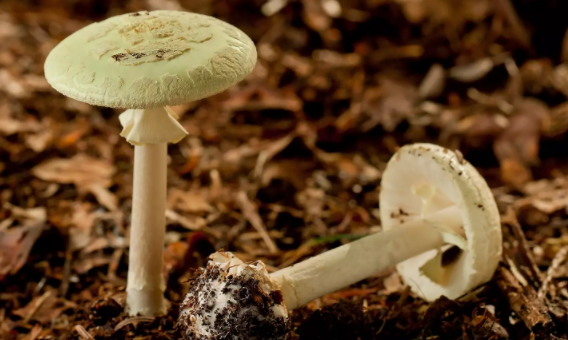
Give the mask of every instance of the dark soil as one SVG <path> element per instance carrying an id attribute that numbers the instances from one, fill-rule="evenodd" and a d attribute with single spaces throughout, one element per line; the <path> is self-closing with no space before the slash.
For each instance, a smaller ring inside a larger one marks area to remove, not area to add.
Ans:
<path id="1" fill-rule="evenodd" d="M 1 0 L 0 9 L 0 339 L 178 339 L 177 315 L 191 276 L 214 250 L 225 249 L 246 261 L 263 260 L 271 272 L 380 229 L 378 194 L 384 165 L 402 144 L 427 141 L 460 151 L 490 183 L 502 216 L 504 243 L 503 261 L 491 283 L 456 301 L 442 299 L 428 305 L 408 291 L 394 269 L 317 300 L 293 313 L 294 339 L 568 339 L 568 272 L 565 260 L 568 253 L 568 161 L 568 97 L 566 19 L 568 3 L 560 0 L 442 0 L 420 1 L 376 0 L 282 0 L 283 7 L 269 16 L 262 13 L 266 1 L 276 6 L 279 0 L 34 0 Z M 66 98 L 52 89 L 43 77 L 43 63 L 50 50 L 61 40 L 91 22 L 127 12 L 165 8 L 187 10 L 216 16 L 242 29 L 256 42 L 259 55 L 258 67 L 244 82 L 214 97 L 174 108 L 190 136 L 168 148 L 170 157 L 165 268 L 169 314 L 163 318 L 128 317 L 123 314 L 131 204 L 133 148 L 120 135 L 119 110 L 91 106 Z"/>

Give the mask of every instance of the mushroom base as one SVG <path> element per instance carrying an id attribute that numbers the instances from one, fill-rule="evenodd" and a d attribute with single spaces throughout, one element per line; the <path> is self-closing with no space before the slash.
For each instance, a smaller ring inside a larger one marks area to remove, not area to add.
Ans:
<path id="1" fill-rule="evenodd" d="M 211 257 L 206 269 L 199 269 L 190 284 L 189 290 L 181 306 L 181 313 L 179 321 L 184 332 L 184 338 L 188 340 L 219 340 L 223 339 L 272 340 L 285 340 L 291 329 L 290 321 L 286 308 L 282 302 L 282 294 L 278 288 L 270 279 L 262 262 L 258 261 L 248 264 L 244 263 L 230 253 L 215 253 Z"/>

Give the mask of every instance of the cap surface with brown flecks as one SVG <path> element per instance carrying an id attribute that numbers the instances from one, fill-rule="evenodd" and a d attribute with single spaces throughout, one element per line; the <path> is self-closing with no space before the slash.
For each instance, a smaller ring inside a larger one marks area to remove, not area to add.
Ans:
<path id="1" fill-rule="evenodd" d="M 68 97 L 94 105 L 119 108 L 139 109 L 181 104 L 216 94 L 237 83 L 250 73 L 255 66 L 257 55 L 255 46 L 248 36 L 234 26 L 209 16 L 181 11 L 159 10 L 131 13 L 117 16 L 89 25 L 69 36 L 50 52 L 44 66 L 47 80 L 55 89 Z"/>

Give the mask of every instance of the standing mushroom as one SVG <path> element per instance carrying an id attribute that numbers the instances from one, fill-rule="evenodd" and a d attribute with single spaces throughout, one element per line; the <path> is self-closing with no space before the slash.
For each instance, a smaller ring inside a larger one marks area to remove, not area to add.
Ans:
<path id="1" fill-rule="evenodd" d="M 178 122 L 176 114 L 168 107 L 204 98 L 220 92 L 237 83 L 250 73 L 255 66 L 257 54 L 253 42 L 239 29 L 213 17 L 180 11 L 159 10 L 138 12 L 116 16 L 87 26 L 68 37 L 51 51 L 45 62 L 45 74 L 48 81 L 56 90 L 69 97 L 93 105 L 128 109 L 119 116 L 123 129 L 121 136 L 135 146 L 133 195 L 127 294 L 127 310 L 132 315 L 152 315 L 165 313 L 163 293 L 165 289 L 162 276 L 167 178 L 167 143 L 176 143 L 188 134 Z"/>
<path id="2" fill-rule="evenodd" d="M 290 323 L 287 311 L 301 306 L 312 300 L 360 281 L 396 264 L 399 272 L 415 293 L 430 301 L 443 295 L 453 299 L 490 280 L 501 258 L 502 240 L 499 213 L 488 185 L 475 169 L 454 152 L 432 144 L 415 144 L 403 147 L 391 158 L 383 175 L 380 198 L 383 231 L 344 245 L 269 275 L 262 262 L 244 263 L 230 253 L 219 252 L 212 255 L 208 264 L 193 280 L 181 308 L 180 323 L 184 326 L 186 339 L 196 339 L 205 336 L 209 339 L 284 339 L 289 330 Z"/>

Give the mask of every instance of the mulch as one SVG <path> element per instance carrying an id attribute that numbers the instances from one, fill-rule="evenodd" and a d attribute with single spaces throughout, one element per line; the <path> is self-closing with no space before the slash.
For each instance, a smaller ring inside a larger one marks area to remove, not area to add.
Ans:
<path id="1" fill-rule="evenodd" d="M 219 249 L 229 250 L 244 260 L 263 260 L 271 272 L 380 229 L 378 193 L 385 163 L 402 144 L 427 141 L 460 151 L 490 183 L 501 213 L 504 239 L 504 258 L 492 281 L 458 300 L 441 299 L 429 304 L 412 295 L 393 269 L 315 301 L 293 312 L 294 339 L 568 339 L 568 179 L 564 174 L 568 169 L 568 73 L 567 2 L 560 0 L 417 0 L 120 0 L 2 0 L 0 10 L 0 339 L 178 339 L 177 316 L 192 271 L 204 265 L 208 255 Z M 158 9 L 180 9 L 213 15 L 242 29 L 256 42 L 260 61 L 251 75 L 239 85 L 209 99 L 173 108 L 190 134 L 178 144 L 169 145 L 169 162 L 165 272 L 170 313 L 162 317 L 129 317 L 123 314 L 132 188 L 133 149 L 120 135 L 119 110 L 86 105 L 56 93 L 43 78 L 43 63 L 50 50 L 66 36 L 92 22 L 122 13 Z"/>

